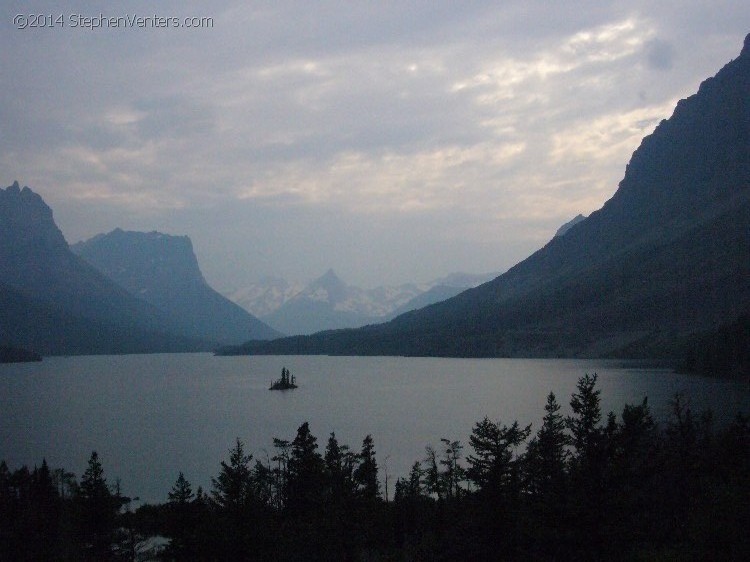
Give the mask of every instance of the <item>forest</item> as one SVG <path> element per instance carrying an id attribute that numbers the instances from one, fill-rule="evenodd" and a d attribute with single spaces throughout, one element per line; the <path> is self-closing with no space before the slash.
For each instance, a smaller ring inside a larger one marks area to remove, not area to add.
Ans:
<path id="1" fill-rule="evenodd" d="M 372 436 L 365 437 L 358 451 L 340 443 L 332 432 L 323 446 L 304 422 L 292 439 L 273 438 L 273 454 L 261 459 L 253 457 L 238 438 L 212 480 L 210 490 L 195 489 L 181 472 L 162 504 L 133 507 L 134 499 L 125 495 L 119 482 L 107 482 L 103 460 L 93 451 L 81 479 L 63 469 L 42 465 L 13 469 L 0 462 L 0 560 L 156 560 L 401 561 L 606 560 L 750 560 L 750 419 L 738 413 L 733 422 L 718 426 L 709 412 L 693 413 L 686 397 L 674 395 L 670 418 L 662 425 L 656 423 L 647 402 L 625 406 L 619 415 L 602 413 L 596 374 L 581 376 L 570 400 L 570 415 L 564 416 L 554 393 L 548 395 L 541 427 L 484 419 L 475 423 L 467 444 L 445 437 L 436 448 L 428 445 L 407 474 L 391 482 L 381 477 Z"/>

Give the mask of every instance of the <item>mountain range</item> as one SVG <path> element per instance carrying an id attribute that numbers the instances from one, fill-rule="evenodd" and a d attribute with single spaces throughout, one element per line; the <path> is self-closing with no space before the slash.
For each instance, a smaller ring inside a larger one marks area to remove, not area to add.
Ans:
<path id="1" fill-rule="evenodd" d="M 192 306 L 208 316 L 212 309 L 224 319 L 233 317 L 227 311 L 230 307 L 237 318 L 244 318 L 247 328 L 230 335 L 206 329 L 192 322 L 189 314 L 180 314 L 157 299 L 142 298 L 131 291 L 133 287 L 123 286 L 73 252 L 54 221 L 52 211 L 37 193 L 14 182 L 11 186 L 0 190 L 0 346 L 30 350 L 42 355 L 212 350 L 219 343 L 241 342 L 249 337 L 272 337 L 278 334 L 226 299 L 205 289 L 203 295 L 212 305 L 200 302 L 201 295 L 193 293 Z M 203 279 L 194 262 L 179 273 L 188 273 L 194 287 Z M 189 240 L 180 243 L 189 249 Z"/>
<path id="2" fill-rule="evenodd" d="M 326 273 L 305 286 L 292 284 L 282 279 L 270 278 L 232 293 L 229 297 L 277 330 L 289 335 L 310 334 L 318 331 L 367 325 L 387 321 L 404 312 L 425 306 L 454 296 L 464 290 L 493 278 L 496 274 L 478 275 L 455 273 L 429 283 L 408 283 L 395 286 L 382 286 L 372 289 L 365 289 L 346 284 L 330 268 Z"/>
<path id="3" fill-rule="evenodd" d="M 228 353 L 300 353 L 465 356 L 605 356 L 674 357 L 694 334 L 718 331 L 750 312 L 750 34 L 739 57 L 701 84 L 697 93 L 678 103 L 672 116 L 659 124 L 634 153 L 615 194 L 603 207 L 550 241 L 547 245 L 497 278 L 440 303 L 407 313 L 380 325 L 249 344 L 224 351 Z"/>

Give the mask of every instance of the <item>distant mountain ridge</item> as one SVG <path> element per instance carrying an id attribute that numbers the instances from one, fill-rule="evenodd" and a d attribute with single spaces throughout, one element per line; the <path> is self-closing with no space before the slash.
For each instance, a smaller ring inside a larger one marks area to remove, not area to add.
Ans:
<path id="1" fill-rule="evenodd" d="M 572 219 L 561 226 L 559 228 L 556 232 L 554 236 L 556 237 L 561 236 L 567 233 L 572 227 L 586 219 L 587 217 L 581 214 L 579 214 Z"/>
<path id="2" fill-rule="evenodd" d="M 750 312 L 750 34 L 739 57 L 701 84 L 698 93 L 678 103 L 670 119 L 662 121 L 635 151 L 616 193 L 603 207 L 494 280 L 448 300 L 404 315 L 382 325 L 280 340 L 226 351 L 233 353 L 301 353 L 471 356 L 600 356 L 672 357 L 692 333 L 716 329 Z"/>
<path id="3" fill-rule="evenodd" d="M 266 311 L 258 315 L 262 320 L 281 332 L 289 334 L 310 334 L 318 331 L 361 326 L 386 321 L 405 311 L 412 310 L 451 297 L 464 290 L 494 277 L 494 275 L 477 275 L 457 273 L 430 283 L 409 283 L 396 286 L 383 286 L 372 289 L 364 289 L 346 284 L 330 269 L 322 276 L 303 287 L 278 279 L 270 279 L 253 287 L 248 287 L 233 294 L 234 300 L 251 311 Z"/>
<path id="4" fill-rule="evenodd" d="M 190 239 L 186 236 L 174 236 L 156 232 L 140 232 L 124 231 L 118 228 L 106 234 L 101 234 L 71 246 L 72 250 L 124 289 L 155 307 L 167 315 L 170 330 L 192 337 L 199 337 L 225 344 L 253 339 L 270 339 L 281 335 L 211 288 L 202 275 Z"/>

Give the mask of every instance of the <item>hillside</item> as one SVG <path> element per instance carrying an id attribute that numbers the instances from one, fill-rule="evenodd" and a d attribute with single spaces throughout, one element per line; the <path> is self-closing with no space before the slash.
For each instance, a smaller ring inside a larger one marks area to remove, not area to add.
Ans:
<path id="1" fill-rule="evenodd" d="M 692 333 L 715 330 L 750 311 L 750 77 L 750 35 L 739 58 L 726 65 L 715 77 L 705 81 L 696 94 L 678 103 L 670 119 L 662 121 L 634 153 L 616 193 L 604 206 L 498 278 L 446 301 L 401 316 L 383 325 L 284 339 L 257 346 L 248 345 L 230 352 L 375 354 L 458 356 L 613 356 L 672 357 Z"/>

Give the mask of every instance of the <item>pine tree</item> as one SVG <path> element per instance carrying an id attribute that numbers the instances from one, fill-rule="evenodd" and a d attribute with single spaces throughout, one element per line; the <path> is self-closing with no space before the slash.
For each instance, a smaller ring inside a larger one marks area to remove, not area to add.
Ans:
<path id="1" fill-rule="evenodd" d="M 297 434 L 291 445 L 291 451 L 288 463 L 287 507 L 296 512 L 305 512 L 318 506 L 322 500 L 322 493 L 324 485 L 324 462 L 321 456 L 317 451 L 317 440 L 310 431 L 308 422 L 304 422 L 298 429 Z"/>
<path id="2" fill-rule="evenodd" d="M 359 455 L 359 462 L 357 467 L 354 472 L 354 478 L 358 486 L 359 497 L 367 502 L 373 502 L 380 498 L 380 484 L 378 478 L 378 469 L 374 447 L 374 442 L 371 435 L 367 435 L 363 441 L 362 449 Z"/>
<path id="3" fill-rule="evenodd" d="M 220 510 L 230 513 L 237 514 L 242 513 L 247 507 L 252 497 L 252 485 L 250 465 L 253 456 L 244 453 L 244 445 L 238 437 L 234 448 L 230 450 L 229 463 L 222 461 L 220 475 L 212 481 L 214 488 L 212 495 L 213 501 Z"/>
<path id="4" fill-rule="evenodd" d="M 470 437 L 470 444 L 475 453 L 467 457 L 468 465 L 467 476 L 476 484 L 479 490 L 492 489 L 499 490 L 509 485 L 514 478 L 518 467 L 518 459 L 515 455 L 515 451 L 529 436 L 531 429 L 531 425 L 521 428 L 516 420 L 510 427 L 490 421 L 486 416 L 481 422 L 477 422 Z"/>
<path id="5" fill-rule="evenodd" d="M 179 472 L 178 478 L 168 495 L 168 509 L 169 519 L 168 532 L 171 539 L 170 543 L 165 554 L 170 558 L 180 560 L 189 559 L 195 555 L 194 545 L 197 520 L 194 507 L 195 496 L 189 483 L 182 472 Z"/>
<path id="6" fill-rule="evenodd" d="M 217 518 L 214 524 L 218 526 L 215 533 L 221 540 L 218 549 L 224 559 L 247 559 L 259 546 L 259 536 L 263 535 L 258 525 L 261 518 L 257 512 L 259 506 L 254 493 L 254 485 L 251 468 L 252 455 L 246 454 L 241 440 L 237 437 L 235 445 L 230 451 L 229 463 L 222 461 L 221 470 L 217 478 L 213 479 L 212 501 Z"/>
<path id="7" fill-rule="evenodd" d="M 444 438 L 440 440 L 445 445 L 443 457 L 439 462 L 444 468 L 441 475 L 443 483 L 442 487 L 448 499 L 452 499 L 460 496 L 462 490 L 461 485 L 465 477 L 465 470 L 460 464 L 461 452 L 464 446 L 458 441 L 452 441 Z"/>
<path id="8" fill-rule="evenodd" d="M 78 491 L 78 501 L 80 517 L 81 535 L 84 541 L 83 546 L 88 558 L 104 560 L 109 559 L 112 555 L 112 546 L 116 524 L 116 519 L 120 506 L 118 500 L 111 492 L 106 482 L 102 465 L 95 450 L 89 459 L 88 466 L 82 477 Z"/>
<path id="9" fill-rule="evenodd" d="M 559 412 L 560 407 L 553 392 L 547 398 L 542 426 L 527 448 L 526 460 L 528 488 L 532 494 L 542 498 L 546 501 L 562 494 L 566 472 L 566 465 L 569 454 L 567 448 L 569 440 L 565 432 L 566 425 L 565 420 Z"/>
<path id="10" fill-rule="evenodd" d="M 574 415 L 567 418 L 566 423 L 572 434 L 572 442 L 576 451 L 576 460 L 579 465 L 584 465 L 593 463 L 598 452 L 600 438 L 602 434 L 600 426 L 601 417 L 600 400 L 600 390 L 595 390 L 597 374 L 591 375 L 587 374 L 577 382 L 577 392 L 572 395 L 570 404 Z"/>

